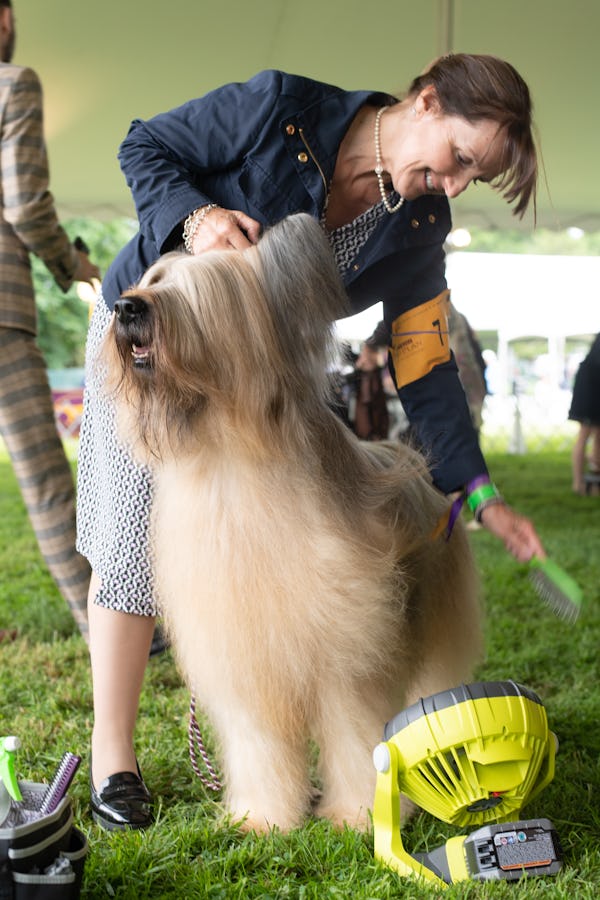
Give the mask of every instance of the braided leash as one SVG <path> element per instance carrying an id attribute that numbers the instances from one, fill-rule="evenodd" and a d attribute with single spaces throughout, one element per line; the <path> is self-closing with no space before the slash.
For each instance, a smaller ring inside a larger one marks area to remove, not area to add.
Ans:
<path id="1" fill-rule="evenodd" d="M 222 784 L 211 762 L 203 742 L 202 734 L 196 719 L 195 710 L 195 698 L 192 694 L 190 702 L 188 737 L 189 752 L 192 768 L 203 784 L 209 789 L 216 792 L 222 790 Z M 206 769 L 211 777 L 207 778 L 200 769 L 197 759 L 196 750 L 198 750 Z"/>

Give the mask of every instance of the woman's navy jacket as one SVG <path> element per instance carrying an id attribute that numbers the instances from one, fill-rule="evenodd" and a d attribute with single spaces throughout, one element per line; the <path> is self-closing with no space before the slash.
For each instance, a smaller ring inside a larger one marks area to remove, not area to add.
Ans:
<path id="1" fill-rule="evenodd" d="M 181 242 L 183 221 L 193 209 L 210 202 L 243 211 L 266 226 L 299 211 L 321 218 L 339 146 L 357 111 L 367 102 L 376 106 L 391 102 L 389 95 L 365 91 L 347 91 L 302 77 L 268 69 L 245 83 L 231 83 L 148 121 L 135 120 L 120 148 L 119 159 L 136 205 L 140 230 L 114 261 L 103 282 L 103 296 L 111 309 L 122 291 L 136 283 L 147 267 L 161 255 Z M 425 196 L 405 203 L 396 214 L 385 217 L 353 260 L 344 278 L 353 313 L 382 301 L 385 321 L 391 325 L 400 314 L 432 299 L 446 288 L 443 244 L 452 222 L 446 197 Z M 424 450 L 428 454 L 435 483 L 445 493 L 459 488 L 486 470 L 453 358 L 400 389 L 399 397 Z"/>

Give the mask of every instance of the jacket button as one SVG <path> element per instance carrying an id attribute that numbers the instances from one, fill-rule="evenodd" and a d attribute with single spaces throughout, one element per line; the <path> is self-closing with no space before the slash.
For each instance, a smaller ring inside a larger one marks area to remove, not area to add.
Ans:
<path id="1" fill-rule="evenodd" d="M 356 272 L 357 271 L 360 269 L 360 264 L 356 263 L 352 265 L 352 270 Z"/>
<path id="2" fill-rule="evenodd" d="M 436 221 L 436 216 L 433 214 L 429 214 L 428 219 L 428 220 L 430 224 L 434 224 Z"/>
<path id="3" fill-rule="evenodd" d="M 413 218 L 411 221 L 411 227 L 414 229 L 418 228 L 420 224 L 418 220 Z"/>
<path id="4" fill-rule="evenodd" d="M 309 158 L 307 153 L 305 152 L 300 152 L 297 157 L 300 162 L 303 163 L 307 163 Z"/>
<path id="5" fill-rule="evenodd" d="M 295 126 L 292 124 L 288 124 L 285 129 L 287 134 L 291 136 L 295 134 Z"/>

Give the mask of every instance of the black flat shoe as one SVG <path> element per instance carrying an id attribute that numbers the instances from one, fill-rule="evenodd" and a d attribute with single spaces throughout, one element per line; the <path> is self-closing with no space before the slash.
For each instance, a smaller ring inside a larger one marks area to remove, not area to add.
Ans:
<path id="1" fill-rule="evenodd" d="M 131 772 L 122 772 L 109 776 L 100 783 L 98 790 L 95 789 L 90 771 L 91 810 L 93 820 L 107 830 L 144 829 L 153 823 L 152 805 L 152 797 L 143 781 L 138 768 L 138 774 Z"/>

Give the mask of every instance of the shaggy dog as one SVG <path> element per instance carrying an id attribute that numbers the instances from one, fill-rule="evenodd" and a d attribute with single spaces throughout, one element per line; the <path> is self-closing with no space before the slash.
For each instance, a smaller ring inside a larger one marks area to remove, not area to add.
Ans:
<path id="1" fill-rule="evenodd" d="M 359 441 L 330 409 L 327 372 L 333 343 L 331 322 L 347 313 L 345 296 L 326 238 L 311 217 L 297 214 L 268 230 L 257 246 L 243 252 L 212 252 L 197 257 L 172 253 L 151 266 L 137 287 L 121 297 L 105 349 L 117 398 L 121 433 L 156 473 L 153 537 L 158 595 L 180 669 L 214 727 L 220 747 L 227 810 L 248 829 L 297 826 L 312 807 L 309 746 L 318 745 L 316 813 L 340 825 L 366 826 L 376 778 L 371 756 L 386 721 L 406 705 L 423 696 L 469 679 L 480 648 L 478 590 L 466 535 L 458 522 L 449 541 L 432 536 L 449 503 L 431 484 L 423 458 L 403 444 L 369 444 Z"/>

